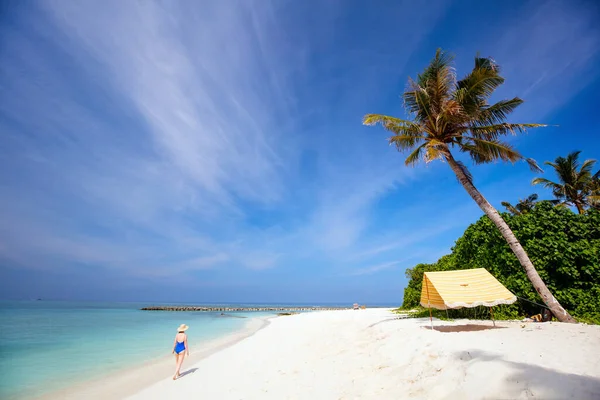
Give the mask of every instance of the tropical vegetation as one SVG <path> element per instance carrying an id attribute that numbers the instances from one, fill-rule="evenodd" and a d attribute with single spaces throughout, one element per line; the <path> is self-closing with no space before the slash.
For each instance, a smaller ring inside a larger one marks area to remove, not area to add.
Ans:
<path id="1" fill-rule="evenodd" d="M 502 206 L 504 206 L 507 210 L 509 212 L 513 215 L 519 215 L 524 214 L 532 210 L 538 199 L 538 194 L 532 194 L 524 199 L 520 199 L 518 203 L 514 206 L 510 203 L 505 201 L 501 202 Z"/>
<path id="2" fill-rule="evenodd" d="M 600 204 L 600 169 L 595 173 L 591 172 L 597 160 L 589 159 L 580 163 L 579 159 L 580 151 L 575 151 L 564 157 L 557 157 L 554 162 L 546 161 L 545 164 L 552 167 L 556 173 L 559 182 L 555 182 L 542 177 L 536 178 L 531 182 L 535 185 L 541 185 L 552 190 L 553 194 L 561 205 L 570 206 L 574 206 L 581 215 L 587 207 L 599 208 Z"/>
<path id="3" fill-rule="evenodd" d="M 475 57 L 474 68 L 463 79 L 457 80 L 452 64 L 453 56 L 439 49 L 430 63 L 416 80 L 409 79 L 407 90 L 403 94 L 404 103 L 410 119 L 404 119 L 378 114 L 367 114 L 362 122 L 366 125 L 380 124 L 392 134 L 388 141 L 400 151 L 411 151 L 405 160 L 406 165 L 415 165 L 420 159 L 427 163 L 436 160 L 446 161 L 465 189 L 499 231 L 525 271 L 527 277 L 546 304 L 560 321 L 575 322 L 553 295 L 538 273 L 523 247 L 504 219 L 476 188 L 471 174 L 464 163 L 455 157 L 454 151 L 464 153 L 476 164 L 490 163 L 497 160 L 514 162 L 522 160 L 527 162 L 533 170 L 540 171 L 539 167 L 534 160 L 525 157 L 503 139 L 506 135 L 520 133 L 528 129 L 544 126 L 539 124 L 507 123 L 507 117 L 524 101 L 517 97 L 490 104 L 489 100 L 496 89 L 504 83 L 499 66 L 490 58 Z"/>
<path id="4" fill-rule="evenodd" d="M 504 212 L 503 217 L 534 263 L 539 274 L 560 303 L 565 306 L 574 317 L 583 322 L 600 324 L 600 211 L 591 208 L 581 215 L 565 207 L 558 207 L 547 201 L 539 201 L 528 213 L 511 215 Z M 527 276 L 517 259 L 488 216 L 482 216 L 478 221 L 467 228 L 462 237 L 457 240 L 451 252 L 432 264 L 419 264 L 406 271 L 408 285 L 404 292 L 403 310 L 419 307 L 423 272 L 476 268 L 485 268 L 520 299 L 514 304 L 494 307 L 495 318 L 519 318 L 540 313 L 542 308 L 537 293 L 532 290 Z M 440 317 L 489 318 L 489 310 L 483 306 L 472 309 L 465 309 L 436 312 Z"/>

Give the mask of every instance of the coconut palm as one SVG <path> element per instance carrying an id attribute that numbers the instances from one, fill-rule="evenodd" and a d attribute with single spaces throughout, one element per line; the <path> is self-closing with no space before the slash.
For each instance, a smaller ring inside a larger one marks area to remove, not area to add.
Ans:
<path id="1" fill-rule="evenodd" d="M 589 197 L 588 195 L 588 200 L 591 207 L 595 209 L 600 210 L 600 170 L 595 174 L 590 186 L 591 188 L 591 193 Z"/>
<path id="2" fill-rule="evenodd" d="M 589 205 L 596 205 L 598 198 L 597 182 L 599 178 L 600 171 L 592 175 L 592 170 L 597 160 L 589 159 L 580 164 L 579 159 L 580 151 L 574 151 L 567 155 L 567 157 L 557 157 L 554 162 L 545 161 L 545 164 L 551 166 L 555 171 L 558 178 L 558 183 L 545 178 L 537 178 L 533 179 L 532 184 L 537 185 L 542 185 L 547 188 L 551 189 L 553 194 L 561 204 L 575 207 L 581 215 Z"/>
<path id="3" fill-rule="evenodd" d="M 525 214 L 532 210 L 536 203 L 538 198 L 538 194 L 533 194 L 524 199 L 520 199 L 518 203 L 514 206 L 508 202 L 500 202 L 511 214 L 516 215 L 520 215 Z"/>
<path id="4" fill-rule="evenodd" d="M 403 119 L 377 114 L 367 114 L 362 122 L 366 125 L 380 124 L 393 135 L 389 139 L 390 145 L 395 145 L 399 151 L 411 151 L 404 163 L 410 167 L 422 159 L 427 163 L 436 160 L 446 161 L 467 192 L 497 227 L 524 269 L 530 281 L 543 300 L 560 321 L 575 322 L 554 297 L 540 277 L 525 251 L 509 227 L 498 212 L 484 197 L 474 185 L 472 177 L 465 164 L 455 158 L 454 150 L 467 154 L 475 164 L 483 164 L 498 160 L 514 162 L 522 160 L 526 161 L 532 169 L 539 171 L 539 167 L 534 160 L 525 157 L 509 144 L 501 140 L 504 136 L 523 132 L 527 129 L 545 126 L 538 124 L 519 124 L 506 122 L 506 117 L 524 101 L 519 98 L 503 100 L 491 105 L 487 102 L 494 91 L 504 82 L 497 64 L 490 58 L 476 57 L 473 70 L 458 82 L 452 65 L 453 57 L 439 49 L 430 63 L 416 80 L 409 79 L 408 86 L 403 95 L 404 104 L 412 119 Z"/>

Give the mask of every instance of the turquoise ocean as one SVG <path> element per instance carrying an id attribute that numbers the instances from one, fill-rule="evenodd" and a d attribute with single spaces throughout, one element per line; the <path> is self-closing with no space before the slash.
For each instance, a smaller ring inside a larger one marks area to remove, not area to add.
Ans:
<path id="1" fill-rule="evenodd" d="M 226 318 L 217 313 L 190 312 L 142 311 L 138 309 L 151 304 L 119 303 L 94 303 L 47 301 L 23 301 L 19 302 L 0 302 L 0 399 L 27 399 L 55 391 L 83 381 L 97 378 L 130 367 L 170 355 L 176 328 L 182 323 L 189 325 L 189 345 L 193 352 L 195 344 L 227 335 L 243 329 L 249 318 L 269 315 L 265 313 L 226 313 L 248 318 Z"/>

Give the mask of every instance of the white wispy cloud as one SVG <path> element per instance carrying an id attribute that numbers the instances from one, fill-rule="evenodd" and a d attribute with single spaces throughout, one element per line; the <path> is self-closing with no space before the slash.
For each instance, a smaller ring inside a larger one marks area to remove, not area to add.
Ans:
<path id="1" fill-rule="evenodd" d="M 402 262 L 400 261 L 393 261 L 380 264 L 370 266 L 354 270 L 354 271 L 350 272 L 350 275 L 358 276 L 362 275 L 366 275 L 373 274 L 380 271 L 389 269 L 396 266 Z"/>
<path id="2" fill-rule="evenodd" d="M 178 7 L 177 3 L 138 2 L 110 3 L 113 7 L 88 2 L 70 3 L 58 2 L 48 6 L 58 25 L 73 42 L 108 69 L 109 83 L 134 105 L 150 129 L 153 148 L 159 160 L 169 165 L 178 178 L 194 185 L 206 196 L 212 196 L 221 203 L 233 203 L 232 196 L 240 196 L 261 202 L 277 199 L 281 192 L 280 170 L 284 168 L 281 149 L 274 150 L 279 138 L 268 122 L 286 100 L 278 97 L 279 87 L 286 84 L 275 74 L 286 66 L 266 70 L 262 65 L 264 49 L 257 53 L 257 45 L 248 39 L 253 36 L 254 28 L 247 23 L 248 7 L 218 7 L 207 4 L 208 12 L 196 12 Z M 275 81 L 275 91 L 267 83 Z M 293 117 L 289 115 L 278 115 L 281 119 Z M 255 82 L 261 77 L 267 84 Z M 219 19 L 211 21 L 214 12 Z"/>
<path id="3" fill-rule="evenodd" d="M 241 264 L 253 270 L 263 270 L 273 268 L 281 257 L 281 254 L 272 253 L 264 252 L 254 252 L 250 251 L 240 255 L 240 260 Z"/>
<path id="4" fill-rule="evenodd" d="M 189 14 L 176 3 L 132 3 L 110 2 L 101 6 L 92 2 L 45 4 L 45 11 L 35 14 L 39 19 L 35 32 L 64 54 L 90 78 L 103 81 L 91 94 L 120 102 L 125 115 L 114 119 L 115 108 L 95 109 L 76 96 L 77 77 L 65 76 L 26 36 L 16 37 L 7 54 L 23 64 L 18 67 L 9 65 L 3 71 L 6 80 L 10 79 L 14 102 L 2 102 L 2 111 L 34 133 L 29 137 L 5 125 L 13 151 L 5 160 L 27 174 L 27 182 L 12 182 L 3 189 L 3 212 L 15 224 L 6 226 L 5 257 L 25 259 L 22 264 L 44 265 L 39 259 L 48 254 L 68 260 L 121 266 L 142 265 L 141 274 L 170 267 L 184 269 L 220 264 L 207 261 L 232 249 L 240 233 L 216 240 L 210 231 L 222 229 L 223 219 L 236 221 L 245 212 L 239 201 L 268 205 L 281 199 L 284 189 L 286 147 L 278 144 L 277 124 L 284 119 L 289 127 L 295 118 L 283 111 L 293 90 L 284 77 L 287 63 L 276 64 L 268 50 L 267 35 L 261 32 L 260 55 L 251 39 L 259 28 L 246 22 L 250 17 L 248 7 L 211 7 L 206 14 L 195 9 Z M 89 223 L 107 233 L 102 237 L 84 230 Z M 156 257 L 158 243 L 164 249 L 162 257 Z M 20 74 L 24 65 L 29 77 Z M 82 85 L 89 92 L 89 81 Z"/>
<path id="5" fill-rule="evenodd" d="M 26 92 L 6 111 L 30 128 L 40 128 L 57 147 L 51 152 L 39 147 L 38 138 L 18 138 L 14 132 L 15 146 L 30 153 L 29 158 L 12 160 L 31 169 L 32 177 L 39 178 L 39 169 L 46 169 L 49 180 L 36 189 L 68 209 L 52 208 L 45 201 L 32 218 L 25 218 L 36 206 L 29 196 L 17 211 L 18 200 L 32 191 L 11 187 L 4 203 L 22 229 L 11 240 L 12 255 L 23 253 L 21 244 L 36 231 L 41 239 L 28 247 L 31 252 L 120 267 L 135 264 L 127 270 L 156 275 L 170 265 L 172 269 L 186 270 L 232 263 L 254 269 L 272 268 L 285 256 L 336 253 L 357 244 L 369 223 L 369 211 L 378 197 L 405 181 L 411 172 L 396 169 L 395 159 L 382 145 L 376 153 L 365 152 L 364 139 L 346 147 L 345 154 L 336 157 L 338 140 L 334 135 L 318 144 L 319 172 L 310 197 L 297 216 L 300 222 L 282 234 L 279 230 L 256 231 L 243 225 L 244 216 L 253 206 L 282 208 L 309 185 L 296 164 L 301 154 L 314 144 L 298 135 L 296 113 L 311 115 L 306 101 L 316 102 L 313 107 L 325 106 L 312 94 L 302 101 L 295 94 L 305 89 L 297 80 L 308 76 L 301 67 L 310 53 L 311 38 L 299 36 L 300 48 L 282 39 L 290 29 L 280 21 L 282 9 L 273 3 L 256 7 L 249 3 L 236 8 L 205 1 L 199 8 L 173 2 L 109 2 L 104 4 L 49 2 L 38 16 L 37 32 L 82 70 L 85 80 L 96 79 L 102 83 L 91 88 L 112 101 L 119 101 L 125 115 L 114 119 L 115 108 L 105 112 L 81 103 L 72 90 L 76 83 L 56 69 L 46 67 L 52 62 L 35 51 L 34 44 L 23 37 L 12 50 L 46 86 L 40 87 L 22 78 L 16 70 L 9 71 L 17 89 Z M 82 228 L 88 223 L 107 233 L 101 237 Z M 65 212 L 73 213 L 82 229 L 64 220 Z M 38 116 L 39 122 L 29 122 L 23 109 Z M 327 12 L 332 19 L 341 9 L 331 6 Z M 156 245 L 165 249 L 163 255 L 156 258 Z M 350 123 L 360 129 L 360 114 Z M 402 54 L 406 61 L 416 44 Z M 331 130 L 331 123 L 320 130 Z M 318 21 L 325 28 L 327 20 Z"/>
<path id="6" fill-rule="evenodd" d="M 376 31 L 369 23 L 380 18 L 380 11 L 367 7 L 359 25 L 345 23 L 348 13 L 345 2 L 328 2 L 315 11 L 293 2 L 215 2 L 53 1 L 32 5 L 19 29 L 4 26 L 0 46 L 0 108 L 3 145 L 0 149 L 0 257 L 26 269 L 53 270 L 72 262 L 91 269 L 97 266 L 162 281 L 176 271 L 191 273 L 241 267 L 259 275 L 296 263 L 318 270 L 343 266 L 357 277 L 400 265 L 387 259 L 429 244 L 427 239 L 462 225 L 466 219 L 457 214 L 426 219 L 419 210 L 391 213 L 384 229 L 377 226 L 378 201 L 393 194 L 401 210 L 410 200 L 415 181 L 424 177 L 424 169 L 405 169 L 402 157 L 386 146 L 384 131 L 360 126 L 361 115 L 370 111 L 401 115 L 400 93 L 410 72 L 402 70 L 419 50 L 446 11 L 439 5 L 432 11 L 403 2 Z M 507 81 L 529 89 L 532 97 L 549 97 L 539 109 L 550 110 L 561 102 L 548 95 L 557 82 L 581 87 L 586 80 L 574 80 L 597 54 L 597 29 L 590 18 L 559 3 L 548 3 L 510 31 L 495 36 L 499 62 L 506 67 Z M 411 40 L 392 39 L 399 25 L 411 31 Z M 566 38 L 552 37 L 546 17 L 565 32 Z M 558 63 L 551 53 L 555 47 L 569 55 Z M 440 199 L 423 202 L 422 208 L 440 209 Z M 255 214 L 267 216 L 267 222 L 251 220 Z M 434 172 L 427 179 L 447 177 Z M 523 32 L 533 33 L 522 41 Z M 521 76 L 519 59 L 525 67 Z"/>

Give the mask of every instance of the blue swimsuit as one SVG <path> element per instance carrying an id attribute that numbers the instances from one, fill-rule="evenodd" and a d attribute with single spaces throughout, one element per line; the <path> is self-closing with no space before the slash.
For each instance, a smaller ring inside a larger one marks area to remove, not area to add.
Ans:
<path id="1" fill-rule="evenodd" d="M 177 342 L 174 350 L 176 354 L 179 354 L 185 350 L 185 343 L 183 342 Z"/>

